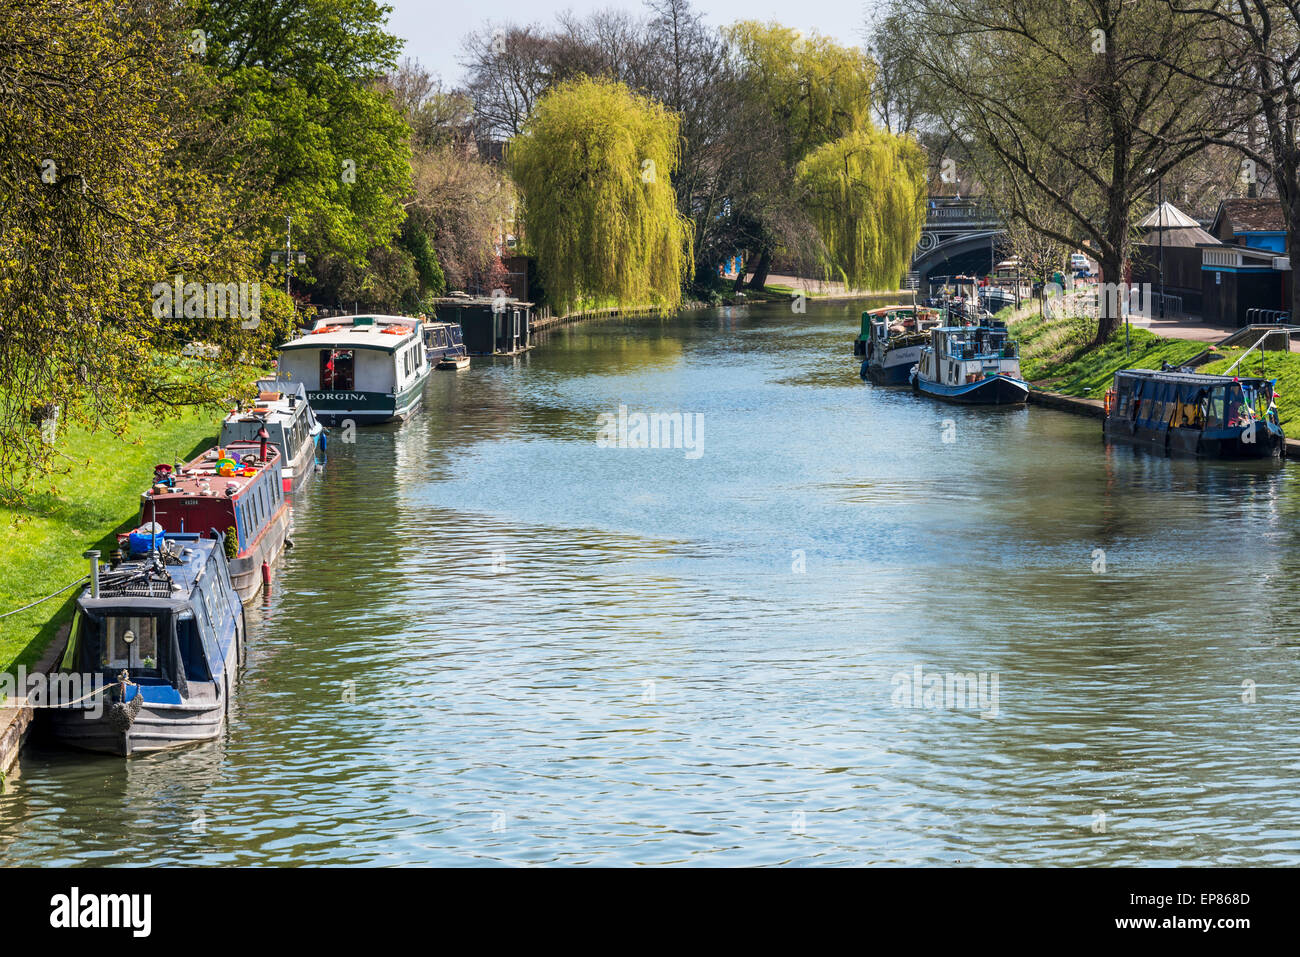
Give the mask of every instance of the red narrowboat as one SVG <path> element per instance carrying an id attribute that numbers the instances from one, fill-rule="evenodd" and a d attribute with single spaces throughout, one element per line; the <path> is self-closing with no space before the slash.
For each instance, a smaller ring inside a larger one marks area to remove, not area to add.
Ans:
<path id="1" fill-rule="evenodd" d="M 134 534 L 196 533 L 207 539 L 219 533 L 235 543 L 229 564 L 231 581 L 241 600 L 247 603 L 261 590 L 264 574 L 278 562 L 291 532 L 291 511 L 282 480 L 283 458 L 274 444 L 264 440 L 257 442 L 238 441 L 209 451 L 182 466 L 157 465 L 152 487 L 142 495 L 141 520 L 143 527 Z"/>

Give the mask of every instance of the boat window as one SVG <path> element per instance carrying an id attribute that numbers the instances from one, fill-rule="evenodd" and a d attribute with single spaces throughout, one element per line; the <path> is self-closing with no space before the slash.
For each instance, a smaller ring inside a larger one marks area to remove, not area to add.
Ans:
<path id="1" fill-rule="evenodd" d="M 181 655 L 184 673 L 187 679 L 197 681 L 205 681 L 210 679 L 200 633 L 193 612 L 185 612 L 180 615 L 177 621 L 178 644 Z"/>
<path id="2" fill-rule="evenodd" d="M 1245 400 L 1245 405 L 1257 420 L 1263 420 L 1268 418 L 1270 405 L 1269 396 L 1269 390 L 1266 384 L 1242 383 Z"/>
<path id="3" fill-rule="evenodd" d="M 157 673 L 158 637 L 158 620 L 151 616 L 109 616 L 105 622 L 105 638 L 101 659 L 101 668 L 125 669 L 133 673 L 146 672 Z"/>
<path id="4" fill-rule="evenodd" d="M 322 389 L 330 391 L 350 391 L 354 390 L 355 374 L 355 359 L 353 350 L 322 350 L 320 354 L 320 380 Z"/>
<path id="5" fill-rule="evenodd" d="M 1206 422 L 1206 428 L 1222 428 L 1224 423 L 1225 399 L 1226 388 L 1222 386 L 1216 386 L 1210 390 L 1205 418 Z"/>

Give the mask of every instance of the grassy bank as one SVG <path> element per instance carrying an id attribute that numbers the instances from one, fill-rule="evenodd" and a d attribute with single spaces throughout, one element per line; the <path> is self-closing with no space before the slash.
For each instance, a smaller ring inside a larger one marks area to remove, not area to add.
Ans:
<path id="1" fill-rule="evenodd" d="M 87 567 L 82 551 L 97 547 L 106 555 L 115 545 L 115 533 L 137 524 L 141 491 L 147 487 L 156 463 L 191 457 L 215 439 L 219 429 L 219 412 L 212 409 L 193 410 L 161 424 L 143 419 L 133 424 L 125 436 L 72 430 L 61 435 L 57 444 L 68 473 L 50 476 L 22 507 L 0 507 L 0 612 L 8 612 L 85 576 Z M 78 589 L 73 589 L 40 605 L 0 621 L 0 673 L 37 660 L 70 612 Z"/>
<path id="2" fill-rule="evenodd" d="M 1090 344 L 1096 328 L 1095 320 L 1083 318 L 1047 319 L 1034 313 L 1022 318 L 1008 317 L 1012 334 L 1020 344 L 1022 373 L 1034 386 L 1071 396 L 1101 398 L 1113 380 L 1114 372 L 1127 368 L 1160 368 L 1163 362 L 1177 366 L 1204 352 L 1207 343 L 1159 336 L 1143 329 L 1130 327 L 1127 353 L 1124 328 L 1118 329 L 1101 348 Z M 1233 373 L 1244 375 L 1263 375 L 1277 379 L 1279 419 L 1288 435 L 1300 435 L 1300 354 L 1269 351 L 1262 356 L 1257 349 Z M 1198 371 L 1221 375 L 1247 351 L 1242 348 L 1213 349 L 1218 359 L 1198 367 Z"/>

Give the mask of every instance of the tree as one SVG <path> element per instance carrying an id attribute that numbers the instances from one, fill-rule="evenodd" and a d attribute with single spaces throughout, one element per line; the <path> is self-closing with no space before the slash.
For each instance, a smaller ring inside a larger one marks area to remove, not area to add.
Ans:
<path id="1" fill-rule="evenodd" d="M 813 151 L 797 168 L 797 178 L 808 192 L 807 204 L 827 252 L 827 266 L 836 269 L 849 289 L 895 289 L 908 268 L 924 223 L 926 194 L 926 160 L 916 141 L 866 127 L 858 129 Z"/>
<path id="2" fill-rule="evenodd" d="M 843 46 L 817 34 L 808 37 L 778 24 L 741 21 L 725 31 L 733 52 L 733 64 L 738 80 L 739 107 L 747 122 L 738 128 L 739 135 L 757 137 L 765 155 L 753 161 L 761 165 L 741 170 L 734 181 L 739 188 L 729 195 L 752 240 L 751 250 L 756 256 L 752 286 L 764 286 L 774 252 L 782 246 L 799 243 L 800 217 L 792 214 L 791 203 L 795 203 L 796 165 L 817 148 L 857 130 L 868 129 L 874 66 L 865 52 Z"/>
<path id="3" fill-rule="evenodd" d="M 80 0 L 52 0 L 38 7 L 19 0 L 0 0 L 0 484 L 9 496 L 21 496 L 24 477 L 57 464 L 57 437 L 34 426 L 57 408 L 60 422 L 120 430 L 137 411 L 166 415 L 184 405 L 209 403 L 230 394 L 236 384 L 232 367 L 257 336 L 244 323 L 282 324 L 286 303 L 271 292 L 259 298 L 260 316 L 212 312 L 202 296 L 179 311 L 164 309 L 157 289 L 171 290 L 173 280 L 261 288 L 261 241 L 246 212 L 256 204 L 248 183 L 206 160 L 232 141 L 211 129 L 200 111 L 213 94 L 208 77 L 195 66 L 181 7 L 142 0 L 109 4 Z M 217 363 L 185 363 L 177 354 L 194 337 L 222 346 Z"/>
<path id="4" fill-rule="evenodd" d="M 1199 26 L 1204 47 L 1210 54 L 1202 64 L 1185 64 L 1159 50 L 1161 62 L 1200 83 L 1206 90 L 1227 100 L 1229 120 L 1223 135 L 1212 137 L 1214 143 L 1234 149 L 1245 157 L 1238 180 L 1245 182 L 1250 195 L 1256 195 L 1258 183 L 1269 178 L 1280 201 L 1287 230 L 1287 251 L 1294 265 L 1291 271 L 1291 304 L 1293 322 L 1300 320 L 1300 6 L 1288 0 L 1234 0 L 1230 3 L 1211 3 L 1206 0 L 1166 0 L 1172 13 Z"/>
<path id="5" fill-rule="evenodd" d="M 400 41 L 385 30 L 388 8 L 372 0 L 195 0 L 194 22 L 203 29 L 205 50 L 201 59 L 227 92 L 216 112 L 222 123 L 246 126 L 254 148 L 229 158 L 231 168 L 267 183 L 274 203 L 264 211 L 270 229 L 283 231 L 283 215 L 292 213 L 302 245 L 314 257 L 342 254 L 360 266 L 372 249 L 391 246 L 404 217 L 402 202 L 410 191 L 410 132 L 379 81 L 394 67 Z"/>
<path id="6" fill-rule="evenodd" d="M 521 134 L 510 142 L 508 154 L 511 172 L 522 195 L 528 247 L 535 251 L 546 288 L 556 308 L 571 309 L 585 303 L 612 301 L 624 307 L 649 303 L 665 313 L 681 304 L 682 282 L 691 278 L 691 225 L 678 211 L 671 180 L 679 162 L 679 120 L 661 105 L 631 92 L 623 85 L 606 80 L 580 78 L 556 87 L 539 99 Z"/>
<path id="7" fill-rule="evenodd" d="M 1087 239 L 1108 282 L 1124 283 L 1130 254 L 1134 208 L 1145 202 L 1160 178 L 1197 153 L 1225 121 L 1223 105 L 1190 78 L 1206 53 L 1195 18 L 1175 14 L 1160 0 L 1047 0 L 1030 5 L 1017 0 L 902 0 L 907 27 L 897 36 L 917 68 L 921 92 L 936 120 L 970 145 L 977 178 L 1000 185 L 999 204 L 1042 233 L 1072 247 Z M 1104 342 L 1120 323 L 1111 297 L 1104 297 L 1096 341 Z M 1067 228 L 1054 221 L 1059 212 Z"/>

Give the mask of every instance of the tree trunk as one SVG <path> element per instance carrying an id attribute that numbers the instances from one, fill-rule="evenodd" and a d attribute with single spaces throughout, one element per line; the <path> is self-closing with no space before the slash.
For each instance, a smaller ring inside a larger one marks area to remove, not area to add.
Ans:
<path id="1" fill-rule="evenodd" d="M 764 247 L 760 254 L 754 270 L 754 275 L 749 284 L 750 288 L 757 289 L 761 289 L 766 285 L 771 263 L 771 253 L 769 247 Z"/>
<path id="2" fill-rule="evenodd" d="M 1291 323 L 1300 322 L 1300 176 L 1293 176 L 1288 178 L 1278 177 L 1277 185 L 1285 220 L 1287 253 L 1291 262 L 1290 281 L 1290 307 Z M 1297 170 L 1293 164 L 1292 170 Z"/>
<path id="3" fill-rule="evenodd" d="M 1120 325 L 1123 321 L 1121 301 L 1124 278 L 1123 264 L 1117 256 L 1107 255 L 1098 258 L 1100 272 L 1098 286 L 1098 326 L 1094 344 L 1098 346 L 1103 345 Z"/>

